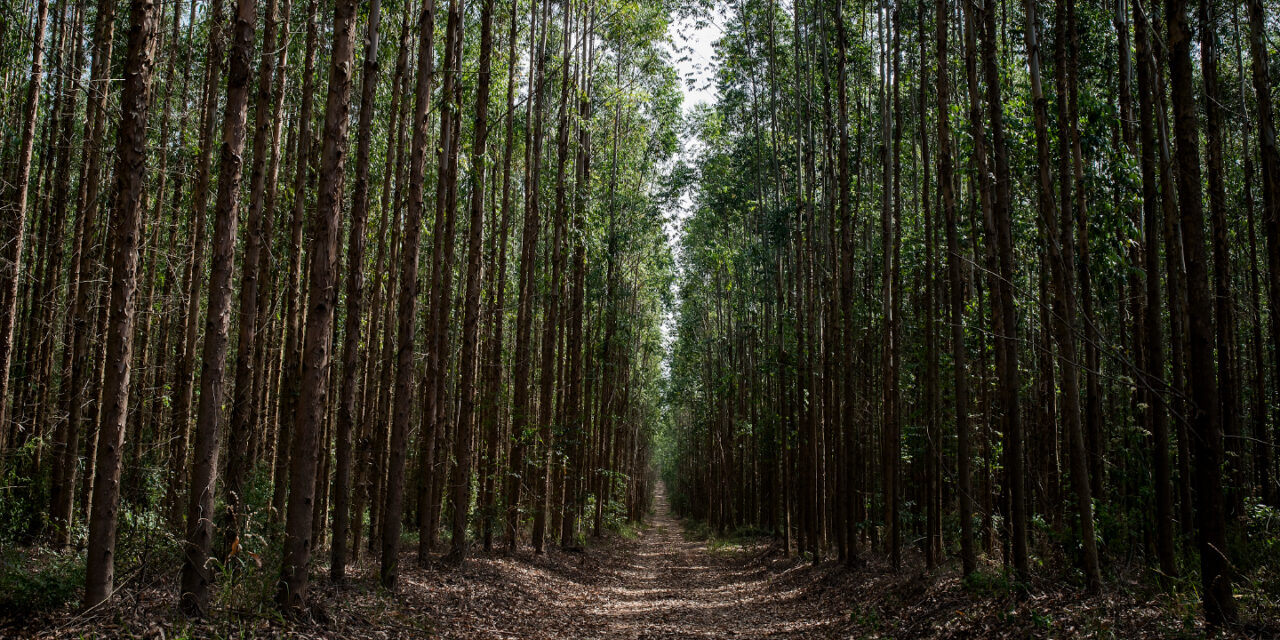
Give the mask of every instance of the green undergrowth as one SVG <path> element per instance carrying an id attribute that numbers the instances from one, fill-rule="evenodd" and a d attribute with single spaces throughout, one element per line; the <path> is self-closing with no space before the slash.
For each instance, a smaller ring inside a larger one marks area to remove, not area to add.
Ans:
<path id="1" fill-rule="evenodd" d="M 766 530 L 753 526 L 743 526 L 730 530 L 719 532 L 702 520 L 687 518 L 680 521 L 685 535 L 689 539 L 706 543 L 707 551 L 715 555 L 737 555 L 772 539 L 772 534 Z"/>
<path id="2" fill-rule="evenodd" d="M 85 573 L 85 561 L 83 553 L 72 551 L 61 552 L 8 549 L 0 559 L 0 617 L 16 617 L 55 610 L 75 600 L 82 591 Z"/>

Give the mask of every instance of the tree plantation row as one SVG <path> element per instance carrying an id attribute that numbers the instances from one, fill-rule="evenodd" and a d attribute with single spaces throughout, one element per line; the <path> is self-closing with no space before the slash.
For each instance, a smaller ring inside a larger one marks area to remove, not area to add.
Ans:
<path id="1" fill-rule="evenodd" d="M 1274 524 L 1280 492 L 1275 455 L 1280 363 L 1280 160 L 1275 131 L 1276 9 L 1274 2 L 1198 0 L 916 0 L 873 2 L 743 0 L 726 6 L 717 73 L 719 104 L 696 112 L 691 124 L 702 141 L 692 215 L 684 222 L 667 412 L 657 452 L 674 508 L 724 531 L 765 529 L 802 554 L 856 564 L 881 552 L 895 568 L 916 557 L 930 570 L 957 556 L 966 579 L 1001 564 L 1022 585 L 1066 582 L 1094 594 L 1135 571 L 1165 589 L 1198 593 L 1211 626 L 1253 617 L 1278 589 Z"/>
<path id="2" fill-rule="evenodd" d="M 334 583 L 366 552 L 377 558 L 382 586 L 396 587 L 402 548 L 416 544 L 418 564 L 438 550 L 460 563 L 470 547 L 579 547 L 582 536 L 641 519 L 651 498 L 651 432 L 659 407 L 662 320 L 674 272 L 661 214 L 677 195 L 669 169 L 678 145 L 680 88 L 666 48 L 667 5 L 608 0 L 96 0 L 85 2 L 13 1 L 0 19 L 0 115 L 4 128 L 0 331 L 0 545 L 82 549 L 84 607 L 97 607 L 158 556 L 180 581 L 173 597 L 189 616 L 206 617 L 246 575 L 265 574 L 281 610 L 303 612 L 313 559 L 322 558 Z"/>

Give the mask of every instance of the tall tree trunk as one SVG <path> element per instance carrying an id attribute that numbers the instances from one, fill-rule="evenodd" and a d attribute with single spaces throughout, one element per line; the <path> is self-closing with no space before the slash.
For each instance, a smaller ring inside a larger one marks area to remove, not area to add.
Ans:
<path id="1" fill-rule="evenodd" d="M 373 0 L 368 6 L 368 20 L 364 55 L 356 161 L 356 173 L 347 254 L 346 311 L 342 359 L 341 388 L 338 400 L 336 458 L 330 576 L 335 583 L 344 580 L 347 551 L 347 540 L 351 517 L 349 503 L 351 492 L 352 430 L 356 422 L 356 390 L 358 369 L 360 365 L 361 319 L 363 315 L 365 231 L 369 205 L 369 179 L 370 143 L 377 88 L 379 35 L 381 0 Z M 356 513 L 355 518 L 363 518 L 363 513 Z"/>
<path id="2" fill-rule="evenodd" d="M 204 282 L 204 247 L 207 242 L 206 218 L 214 139 L 218 121 L 216 116 L 226 42 L 222 0 L 212 0 L 208 17 L 209 45 L 201 124 L 201 141 L 195 181 L 191 195 L 192 217 L 192 242 L 184 276 L 185 297 L 180 303 L 179 316 L 184 333 L 175 370 L 172 448 L 170 452 L 170 478 L 172 495 L 168 496 L 175 522 L 182 511 L 178 490 L 187 465 L 191 407 L 193 400 L 193 366 L 198 338 L 200 310 L 199 301 Z"/>
<path id="3" fill-rule="evenodd" d="M 557 132 L 557 170 L 554 218 L 548 222 L 552 228 L 549 271 L 550 279 L 545 293 L 547 297 L 542 320 L 543 326 L 541 362 L 539 369 L 538 437 L 541 447 L 537 462 L 531 467 L 537 475 L 534 479 L 533 503 L 534 523 L 531 539 L 535 553 L 542 553 L 546 534 L 548 502 L 552 482 L 551 459 L 554 450 L 552 429 L 554 398 L 553 392 L 557 378 L 557 337 L 561 322 L 560 318 L 564 265 L 564 239 L 566 223 L 566 188 L 565 184 L 568 156 L 568 95 L 570 91 L 570 60 L 567 56 L 562 66 L 561 88 Z M 565 1 L 563 13 L 564 17 L 562 51 L 569 52 L 571 3 Z"/>
<path id="4" fill-rule="evenodd" d="M 318 0 L 309 0 L 301 101 L 296 145 L 292 211 L 289 241 L 290 253 L 285 295 L 283 354 L 282 372 L 279 393 L 279 409 L 273 470 L 272 514 L 275 519 L 284 518 L 289 490 L 290 466 L 293 449 L 292 432 L 299 405 L 301 367 L 300 338 L 302 309 L 305 305 L 305 293 L 301 289 L 301 276 L 304 263 L 303 232 L 307 201 L 307 186 L 312 157 L 311 147 L 314 100 L 314 76 L 316 49 L 318 37 Z"/>
<path id="5" fill-rule="evenodd" d="M 840 429 L 845 443 L 854 443 L 857 422 L 855 409 L 857 376 L 853 373 L 855 369 L 857 320 L 854 314 L 854 249 L 856 220 L 850 201 L 850 157 L 848 105 L 848 81 L 847 64 L 848 38 L 843 2 L 834 3 L 837 41 L 837 57 L 838 166 L 837 170 L 838 210 L 841 238 L 840 288 L 842 373 L 844 404 L 842 408 Z M 845 532 L 848 547 L 846 559 L 850 565 L 860 561 L 860 536 L 854 503 L 859 500 L 856 474 L 844 472 L 847 499 L 843 506 L 847 508 Z M 848 471 L 853 471 L 851 447 L 847 444 L 844 454 Z M 769 512 L 773 511 L 772 497 L 768 504 Z"/>
<path id="6" fill-rule="evenodd" d="M 332 44 L 317 207 L 312 222 L 309 280 L 309 301 L 303 350 L 299 405 L 293 436 L 282 573 L 276 596 L 278 605 L 287 612 L 300 613 L 305 607 L 313 540 L 313 503 L 316 497 L 316 466 L 326 414 L 337 289 L 338 238 L 340 231 L 354 53 L 357 0 L 338 0 L 334 6 Z"/>
<path id="7" fill-rule="evenodd" d="M 225 501 L 224 540 L 228 543 L 238 537 L 245 514 L 241 513 L 245 481 L 254 461 L 249 443 L 254 437 L 260 412 L 254 387 L 255 369 L 255 347 L 259 339 L 258 291 L 263 243 L 273 239 L 263 233 L 270 228 L 264 221 L 268 153 L 278 154 L 278 149 L 268 150 L 268 144 L 275 148 L 280 138 L 274 132 L 282 113 L 271 109 L 276 102 L 274 84 L 277 52 L 278 10 L 279 0 L 269 0 L 264 18 L 263 39 L 258 70 L 258 91 L 255 103 L 255 125 L 252 166 L 250 172 L 250 200 L 242 260 L 243 270 L 239 293 L 239 319 L 237 335 L 236 363 L 228 438 L 230 442 L 244 444 L 229 447 L 224 492 Z"/>
<path id="8" fill-rule="evenodd" d="M 1268 298 L 1272 309 L 1270 316 L 1271 344 L 1280 346 L 1280 314 L 1275 311 L 1280 300 L 1280 149 L 1278 145 L 1274 116 L 1271 81 L 1269 75 L 1269 52 L 1265 9 L 1262 0 L 1248 0 L 1249 26 L 1249 46 L 1253 86 L 1255 92 L 1258 121 L 1258 139 L 1263 199 L 1263 226 L 1266 243 L 1268 272 L 1267 279 Z M 1273 349 L 1274 385 L 1280 385 L 1280 349 Z M 1277 498 L 1276 483 L 1272 480 L 1267 491 L 1274 502 Z"/>
<path id="9" fill-rule="evenodd" d="M 495 291 L 491 312 L 493 326 L 490 351 L 488 356 L 484 404 L 488 415 L 486 427 L 486 462 L 493 470 L 482 485 L 481 505 L 484 515 L 482 534 L 484 550 L 491 551 L 494 522 L 497 517 L 496 498 L 503 485 L 498 482 L 499 457 L 498 444 L 501 432 L 500 405 L 505 318 L 508 237 L 510 225 L 512 173 L 511 164 L 514 146 L 514 108 L 516 56 L 516 48 L 518 37 L 518 0 L 512 0 L 508 44 L 508 68 L 503 160 L 501 169 L 503 177 L 500 230 L 497 242 L 497 272 L 494 282 Z"/>
<path id="10" fill-rule="evenodd" d="M 479 302 L 483 265 L 483 240 L 486 149 L 488 134 L 488 108 L 491 72 L 493 0 L 483 0 L 481 11 L 479 67 L 471 167 L 473 172 L 469 222 L 467 237 L 468 257 L 464 303 L 462 350 L 459 360 L 459 387 L 460 405 L 454 442 L 454 467 L 450 497 L 452 516 L 450 559 L 461 562 L 465 557 L 467 548 L 467 527 L 469 519 L 471 496 L 471 453 L 474 436 L 475 394 L 475 379 L 479 356 L 478 345 Z"/>
<path id="11" fill-rule="evenodd" d="M 375 385 L 375 366 L 366 368 L 365 415 L 360 443 L 360 486 L 355 513 L 362 514 L 366 500 L 369 506 L 368 548 L 372 554 L 377 551 L 382 491 L 385 484 L 385 466 L 383 453 L 386 447 L 389 422 L 386 418 L 394 360 L 396 337 L 392 329 L 395 307 L 391 299 L 397 281 L 394 268 L 398 258 L 406 154 L 404 148 L 407 107 L 408 57 L 412 42 L 410 27 L 413 10 L 408 6 L 401 16 L 401 28 L 392 87 L 394 88 L 390 122 L 395 131 L 387 151 L 380 206 L 383 216 L 378 237 L 387 238 L 386 228 L 391 227 L 389 242 L 380 240 L 374 273 L 385 275 L 384 285 L 375 288 L 371 323 L 380 328 L 380 335 L 371 335 L 369 342 L 370 355 L 375 355 L 381 346 L 382 356 L 377 361 Z M 362 519 L 359 515 L 353 521 L 353 557 L 358 558 Z"/>
<path id="12" fill-rule="evenodd" d="M 1146 377 L 1145 383 L 1146 421 L 1152 434 L 1153 454 L 1153 478 L 1156 505 L 1156 546 L 1161 572 L 1170 578 L 1177 575 L 1173 529 L 1173 504 L 1167 404 L 1162 392 L 1166 384 L 1164 380 L 1165 347 L 1162 335 L 1163 321 L 1162 317 L 1160 251 L 1162 213 L 1159 208 L 1156 137 L 1154 117 L 1155 101 L 1153 96 L 1154 70 L 1150 39 L 1150 26 L 1146 12 L 1134 2 L 1134 19 L 1139 107 L 1139 134 L 1141 141 L 1142 204 L 1143 210 L 1146 311 L 1144 321 Z"/>
<path id="13" fill-rule="evenodd" d="M 219 172 L 220 177 L 214 212 L 214 230 L 205 340 L 203 348 L 201 382 L 187 509 L 187 542 L 185 546 L 180 596 L 182 609 L 190 616 L 201 617 L 207 616 L 213 571 L 208 562 L 213 540 L 213 525 L 223 400 L 223 387 L 230 316 L 240 189 L 251 73 L 251 56 L 254 44 L 256 15 L 256 0 L 238 0 L 233 25 Z"/>
<path id="14" fill-rule="evenodd" d="M 1042 89 L 1036 0 L 1025 0 L 1026 22 L 1024 32 L 1029 62 L 1036 135 L 1040 218 L 1045 230 L 1053 289 L 1053 321 L 1061 362 L 1061 412 L 1071 451 L 1071 475 L 1081 527 L 1082 557 L 1089 593 L 1098 593 L 1102 587 L 1092 510 L 1092 499 L 1088 464 L 1089 458 L 1081 416 L 1078 354 L 1075 338 L 1075 322 L 1077 302 L 1073 273 L 1072 236 L 1070 223 L 1059 226 L 1059 213 L 1053 196 L 1047 102 Z M 1064 221 L 1070 221 L 1070 174 L 1063 171 Z M 1060 117 L 1067 111 L 1062 103 L 1066 96 L 1060 91 Z M 1064 167 L 1068 150 L 1063 147 L 1060 152 Z M 1063 128 L 1073 126 L 1066 118 L 1060 118 Z M 1064 147 L 1069 135 L 1061 135 Z M 1069 10 L 1059 3 L 1059 11 Z M 1059 86 L 1066 84 L 1064 77 Z"/>
<path id="15" fill-rule="evenodd" d="M 119 499 L 119 483 L 125 419 L 128 410 L 135 300 L 143 197 L 147 155 L 146 122 L 149 110 L 154 41 L 158 20 L 158 5 L 151 0 L 131 0 L 130 16 L 117 142 L 116 194 L 113 217 L 111 300 L 108 321 L 106 373 L 102 393 L 104 410 L 100 427 L 88 545 L 84 603 L 86 607 L 96 606 L 110 597 L 114 587 L 114 566 Z"/>
<path id="16" fill-rule="evenodd" d="M 1010 209 L 1012 205 L 1008 151 L 1004 130 L 1004 113 L 1001 84 L 996 51 L 996 20 L 994 0 L 986 0 L 982 12 L 985 27 L 982 48 L 983 67 L 987 86 L 988 116 L 991 128 L 994 160 L 993 175 L 992 221 L 988 225 L 995 249 L 997 269 L 993 275 L 993 314 L 997 316 L 997 372 L 1004 439 L 1005 470 L 1009 484 L 1012 560 L 1020 581 L 1026 582 L 1029 577 L 1027 542 L 1028 525 L 1023 452 L 1023 436 L 1019 392 L 1017 321 L 1014 293 L 1014 256 Z"/>
<path id="17" fill-rule="evenodd" d="M 438 521 L 439 495 L 436 490 L 444 477 L 436 462 L 444 457 L 446 406 L 449 331 L 449 321 L 453 299 L 453 264 L 455 255 L 457 174 L 461 106 L 458 94 L 463 30 L 459 0 L 450 0 L 448 11 L 441 91 L 440 139 L 437 156 L 436 215 L 434 220 L 431 282 L 426 341 L 428 357 L 424 379 L 423 429 L 419 442 L 418 522 L 419 528 L 418 561 L 423 567 L 438 538 Z"/>
<path id="18" fill-rule="evenodd" d="M 1187 278 L 1187 302 L 1190 344 L 1188 366 L 1192 407 L 1191 426 L 1194 436 L 1191 441 L 1195 471 L 1196 510 L 1203 590 L 1202 595 L 1207 620 L 1214 625 L 1235 622 L 1236 604 L 1232 594 L 1229 562 L 1226 556 L 1226 526 L 1221 471 L 1223 460 L 1223 439 L 1214 356 L 1214 334 L 1211 296 L 1209 291 L 1204 241 L 1204 218 L 1202 205 L 1198 115 L 1195 102 L 1191 47 L 1186 0 L 1166 0 L 1165 11 L 1168 33 L 1169 60 L 1175 130 L 1178 200 Z"/>
<path id="19" fill-rule="evenodd" d="M 1199 38 L 1204 95 L 1206 171 L 1213 260 L 1213 292 L 1215 331 L 1220 396 L 1219 401 L 1225 449 L 1226 495 L 1226 518 L 1231 521 L 1243 514 L 1245 485 L 1243 465 L 1244 461 L 1240 424 L 1240 372 L 1236 360 L 1234 304 L 1231 289 L 1232 266 L 1228 241 L 1223 146 L 1221 95 L 1218 78 L 1218 20 L 1215 9 L 1208 0 L 1202 0 L 1198 5 Z"/>
<path id="20" fill-rule="evenodd" d="M 1261 499 L 1268 504 L 1276 506 L 1278 485 L 1272 473 L 1274 437 L 1268 420 L 1269 414 L 1267 400 L 1265 344 L 1263 340 L 1261 289 L 1259 267 L 1253 179 L 1253 157 L 1250 151 L 1250 137 L 1252 122 L 1246 105 L 1241 122 L 1244 187 L 1244 200 L 1249 242 L 1248 265 L 1250 298 L 1254 319 L 1251 329 L 1253 368 L 1252 384 L 1254 397 L 1252 421 L 1255 453 L 1255 473 Z M 1241 95 L 1246 95 L 1249 82 L 1244 73 L 1243 52 L 1240 35 L 1240 23 L 1238 7 L 1233 4 L 1232 11 L 1237 66 L 1241 73 L 1239 78 Z"/>
<path id="21" fill-rule="evenodd" d="M 60 281 L 65 250 L 64 233 L 67 216 L 67 197 L 70 191 L 71 173 L 70 169 L 75 97 L 78 83 L 69 80 L 81 76 L 83 40 L 79 35 L 82 7 L 64 6 L 56 17 L 55 34 L 57 61 L 52 71 L 56 81 L 49 96 L 55 97 L 47 123 L 50 135 L 45 155 L 47 164 L 44 192 L 46 204 L 45 218 L 50 242 L 40 253 L 43 259 L 36 264 L 42 271 L 35 285 L 43 291 L 37 324 L 27 326 L 33 340 L 38 340 L 38 346 L 27 386 L 34 414 L 30 422 L 31 432 L 42 435 L 42 440 L 54 439 L 53 456 L 45 455 L 43 442 L 38 446 L 33 467 L 36 476 L 43 476 L 50 457 L 54 459 L 54 473 L 58 472 L 58 461 L 61 457 L 58 433 L 49 427 L 59 426 L 50 399 L 50 390 L 54 383 L 53 364 L 55 349 L 56 310 L 62 306 Z"/>
<path id="22" fill-rule="evenodd" d="M 253 401 L 257 405 L 256 418 L 255 450 L 269 468 L 274 479 L 275 432 L 279 425 L 277 417 L 278 371 L 280 360 L 275 355 L 274 343 L 279 335 L 274 329 L 276 291 L 278 278 L 274 272 L 274 231 L 278 205 L 280 168 L 292 144 L 281 145 L 285 94 L 287 93 L 289 51 L 291 47 L 291 30 L 284 28 L 279 48 L 276 72 L 271 138 L 272 156 L 266 180 L 266 192 L 260 232 L 265 242 L 259 252 L 256 312 L 259 316 L 255 324 Z M 292 0 L 283 0 L 278 20 L 286 25 L 290 23 Z"/>
<path id="23" fill-rule="evenodd" d="M 23 118 L 23 126 L 18 154 L 17 184 L 13 202 L 15 213 L 5 224 L 4 235 L 11 240 L 5 242 L 10 255 L 1 258 L 7 265 L 0 264 L 0 326 L 0 451 L 4 448 L 3 434 L 7 432 L 11 410 L 8 387 L 13 349 L 14 326 L 17 317 L 18 279 L 21 272 L 29 187 L 39 101 L 43 72 L 49 0 L 39 0 L 36 11 L 36 22 L 32 38 L 32 59 Z"/>
<path id="24" fill-rule="evenodd" d="M 414 371 L 413 354 L 418 286 L 419 245 L 424 205 L 423 187 L 433 64 L 433 37 L 420 37 L 417 80 L 415 91 L 409 176 L 409 199 L 402 245 L 396 357 L 395 400 L 390 437 L 390 453 L 387 469 L 387 482 L 381 516 L 382 550 L 380 581 L 385 588 L 394 588 L 398 578 L 400 532 L 403 506 L 408 429 L 413 403 Z M 424 0 L 418 20 L 418 32 L 424 35 L 434 33 L 434 0 Z"/>
<path id="25" fill-rule="evenodd" d="M 542 0 L 541 19 L 537 10 L 531 12 L 533 25 L 530 49 L 530 65 L 535 71 L 531 89 L 533 96 L 526 119 L 533 124 L 526 129 L 526 172 L 525 209 L 518 280 L 519 284 L 513 386 L 512 436 L 514 440 L 506 492 L 507 511 L 506 524 L 507 545 L 509 550 L 514 550 L 517 542 L 521 479 L 525 474 L 525 449 L 529 436 L 528 431 L 535 422 L 529 397 L 532 317 L 540 218 L 539 202 L 543 136 L 542 130 L 545 70 L 542 52 L 545 48 L 547 14 L 549 10 L 549 0 Z M 545 26 L 538 30 L 539 22 Z"/>
<path id="26" fill-rule="evenodd" d="M 977 568 L 973 537 L 972 469 L 970 455 L 969 396 L 964 316 L 965 310 L 964 276 L 958 236 L 955 185 L 951 153 L 950 98 L 948 59 L 948 18 L 950 11 L 945 0 L 935 0 L 937 76 L 938 171 L 947 247 L 948 294 L 952 346 L 953 387 L 957 442 L 957 463 L 961 557 L 963 575 L 968 576 Z"/>
<path id="27" fill-rule="evenodd" d="M 90 283 L 89 267 L 93 240 L 98 234 L 96 223 L 98 177 L 101 167 L 102 141 L 106 127 L 106 87 L 112 49 L 116 3 L 109 0 L 100 0 L 95 19 L 90 83 L 87 87 L 85 136 L 82 157 L 77 207 L 77 236 L 74 242 L 68 278 L 75 293 L 68 296 L 74 300 L 70 312 L 67 343 L 69 352 L 63 372 L 71 381 L 64 384 L 63 407 L 67 414 L 64 454 L 66 460 L 73 461 L 77 458 L 82 423 L 86 422 L 85 409 L 91 390 L 88 384 L 91 367 L 88 363 L 91 339 L 88 327 L 92 313 L 92 293 L 95 289 Z M 55 521 L 70 522 L 74 508 L 75 465 L 65 464 L 60 482 L 64 488 L 59 494 L 60 503 L 54 514 Z M 7 429 L 0 420 L 0 433 Z"/>
<path id="28" fill-rule="evenodd" d="M 52 543 L 59 548 L 69 544 L 74 498 L 73 485 L 78 463 L 78 431 L 73 439 L 69 422 L 55 419 L 54 450 L 57 455 L 51 476 L 49 516 L 52 524 Z M 55 209 L 64 210 L 71 192 L 70 166 L 76 95 L 79 90 L 78 83 L 66 82 L 62 91 L 59 169 L 60 175 L 53 196 Z M 70 77 L 81 78 L 84 63 L 83 22 L 87 7 L 78 7 L 71 30 L 76 41 Z M 67 395 L 70 374 L 65 365 L 71 353 L 72 318 L 68 312 L 63 330 L 61 391 L 59 397 L 60 405 Z M 69 274 L 67 281 L 66 306 L 72 307 L 77 296 L 78 274 Z M 83 243 L 83 221 L 78 218 L 72 242 L 73 248 L 78 242 Z M 181 2 L 175 4 L 175 25 L 180 22 Z M 172 76 L 173 56 L 169 56 L 168 75 Z M 5 426 L 0 421 L 0 439 L 4 438 Z M 62 270 L 60 254 L 55 269 Z M 165 128 L 167 133 L 168 114 L 166 109 Z M 50 404 L 47 395 L 44 404 Z"/>
<path id="29" fill-rule="evenodd" d="M 595 50 L 594 27 L 594 9 L 583 12 L 583 38 L 579 82 L 582 89 L 579 94 L 579 121 L 573 230 L 573 264 L 566 348 L 568 360 L 564 418 L 566 434 L 565 453 L 567 457 L 566 486 L 562 506 L 561 547 L 570 548 L 574 545 L 583 498 L 581 472 L 584 467 L 586 428 L 583 407 L 583 333 L 586 262 L 586 201 L 590 191 L 590 172 L 591 72 Z"/>

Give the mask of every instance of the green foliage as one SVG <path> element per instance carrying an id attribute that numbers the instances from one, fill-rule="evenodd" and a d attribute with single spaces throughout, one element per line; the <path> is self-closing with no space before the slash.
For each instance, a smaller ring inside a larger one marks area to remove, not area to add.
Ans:
<path id="1" fill-rule="evenodd" d="M 47 508 L 50 503 L 48 471 L 37 476 L 32 473 L 36 463 L 36 459 L 45 443 L 39 438 L 31 438 L 21 447 L 7 452 L 0 460 L 0 514 L 0 546 L 31 540 L 47 528 L 49 515 Z"/>
<path id="2" fill-rule="evenodd" d="M 82 552 L 44 552 L 37 550 L 20 551 L 16 549 L 10 549 L 0 557 L 0 616 L 20 617 L 54 610 L 76 601 L 83 586 L 85 574 L 85 560 Z"/>
<path id="3" fill-rule="evenodd" d="M 281 524 L 270 517 L 272 490 L 269 468 L 261 464 L 253 472 L 246 487 L 243 508 L 243 525 L 240 537 L 225 544 L 228 551 L 224 558 L 211 557 L 209 561 L 216 576 L 215 606 L 233 610 L 252 611 L 275 616 L 276 610 L 272 605 L 275 586 L 281 570 L 282 550 L 280 543 L 283 533 Z"/>
<path id="4" fill-rule="evenodd" d="M 1250 613 L 1250 618 L 1261 620 L 1276 620 L 1280 614 L 1280 509 L 1264 504 L 1255 498 L 1246 500 L 1245 516 L 1240 526 L 1234 530 L 1228 540 L 1232 565 L 1236 568 L 1239 591 L 1239 601 L 1244 609 Z"/>
<path id="5" fill-rule="evenodd" d="M 856 625 L 873 633 L 881 631 L 883 625 L 879 609 L 872 607 L 865 607 L 859 604 L 855 604 L 850 612 L 850 621 Z"/>
<path id="6" fill-rule="evenodd" d="M 1008 574 L 986 571 L 976 571 L 964 578 L 963 584 L 966 589 L 982 597 L 1004 597 L 1013 593 L 1015 587 Z"/>

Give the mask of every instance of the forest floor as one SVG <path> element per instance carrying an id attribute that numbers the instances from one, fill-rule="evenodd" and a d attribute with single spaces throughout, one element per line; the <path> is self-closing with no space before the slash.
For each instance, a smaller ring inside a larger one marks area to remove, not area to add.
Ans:
<path id="1" fill-rule="evenodd" d="M 70 610 L 20 619 L 0 617 L 0 637 L 108 637 L 173 638 L 202 637 L 549 639 L 805 638 L 1182 638 L 1205 637 L 1194 601 L 1113 586 L 1104 596 L 1086 597 L 1075 587 L 1045 583 L 1021 598 L 1002 586 L 994 567 L 986 580 L 962 584 L 954 566 L 926 574 L 918 567 L 895 572 L 878 562 L 852 570 L 833 562 L 816 563 L 788 557 L 766 539 L 701 539 L 673 517 L 661 492 L 647 525 L 624 536 L 608 536 L 580 552 L 552 550 L 543 555 L 476 552 L 461 568 L 438 562 L 419 568 L 412 553 L 406 552 L 399 589 L 394 594 L 376 588 L 377 564 L 366 559 L 354 566 L 349 580 L 341 586 L 318 579 L 312 589 L 313 620 L 283 621 L 265 604 L 243 608 L 225 603 L 207 623 L 193 624 L 177 613 L 171 579 L 155 579 L 148 588 L 125 586 L 108 609 L 74 616 Z M 249 604 L 244 595 L 226 600 Z M 1272 637 L 1256 631 L 1248 637 Z"/>

